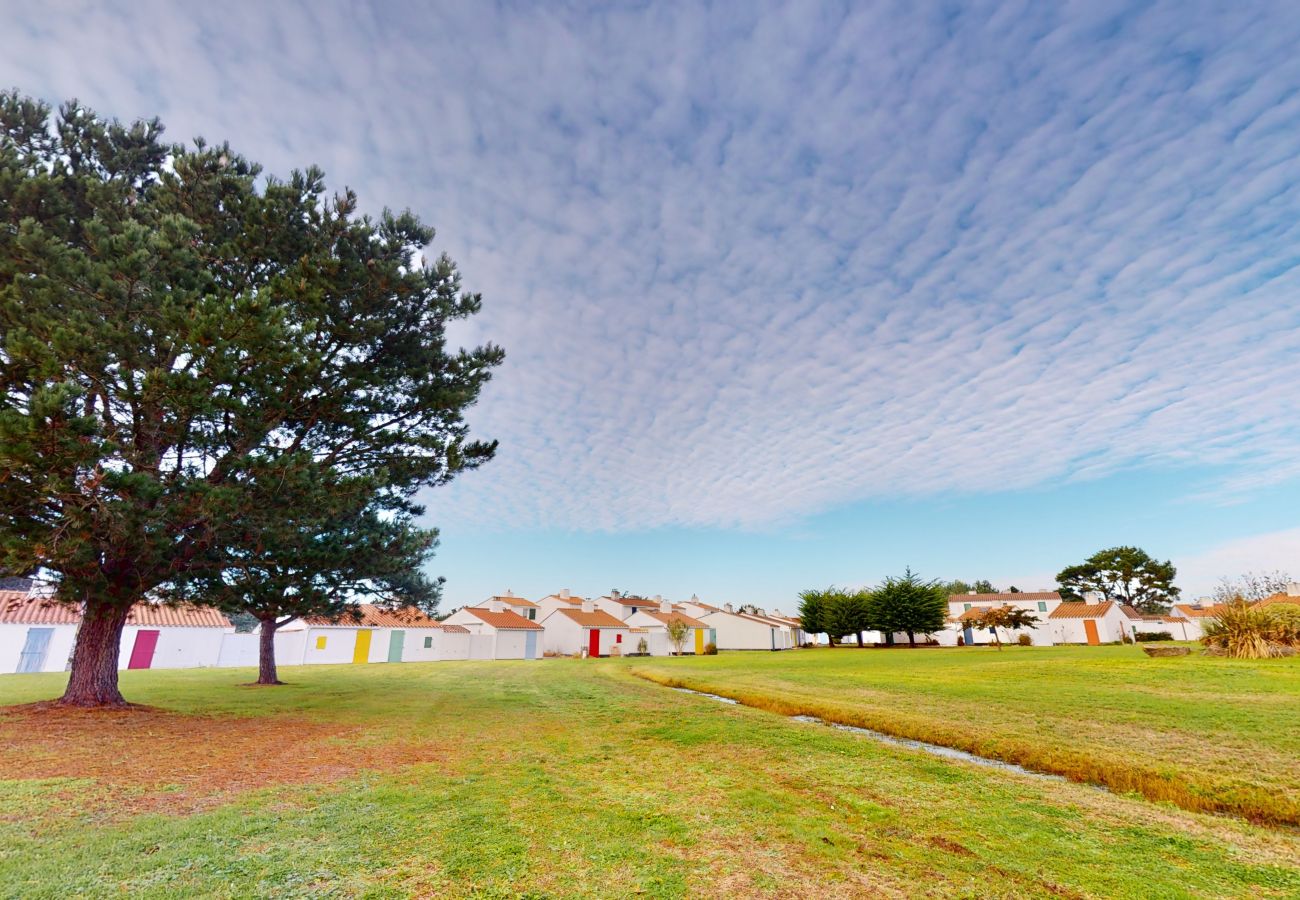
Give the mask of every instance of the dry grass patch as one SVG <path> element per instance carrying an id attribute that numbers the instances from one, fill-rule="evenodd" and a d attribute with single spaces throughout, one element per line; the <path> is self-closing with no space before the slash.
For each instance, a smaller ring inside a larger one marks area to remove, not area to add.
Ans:
<path id="1" fill-rule="evenodd" d="M 184 715 L 155 708 L 137 706 L 113 710 L 83 710 L 42 703 L 0 709 L 0 780 L 91 779 L 101 788 L 86 802 L 92 811 L 131 814 L 150 812 L 186 814 L 213 807 L 241 793 L 270 786 L 338 781 L 366 770 L 389 770 L 414 763 L 442 761 L 444 751 L 429 743 L 369 741 L 361 729 L 288 716 L 246 717 Z"/>

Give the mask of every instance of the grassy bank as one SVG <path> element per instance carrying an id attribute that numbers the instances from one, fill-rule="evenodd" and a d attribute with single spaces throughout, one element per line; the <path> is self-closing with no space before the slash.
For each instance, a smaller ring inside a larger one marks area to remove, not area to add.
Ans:
<path id="1" fill-rule="evenodd" d="M 1300 890 L 1300 836 L 1154 805 L 1081 786 L 992 772 L 672 691 L 635 678 L 617 661 L 548 660 L 539 662 L 341 666 L 286 670 L 287 688 L 248 688 L 248 671 L 131 672 L 123 680 L 128 697 L 153 709 L 107 715 L 7 709 L 0 716 L 0 892 L 9 897 L 343 896 L 896 896 L 1295 896 Z M 0 678 L 0 703 L 23 703 L 58 695 L 56 675 Z"/>
<path id="2" fill-rule="evenodd" d="M 753 706 L 785 714 L 803 713 L 957 748 L 1124 792 L 1131 791 L 1189 809 L 1241 815 L 1262 823 L 1300 825 L 1300 660 L 1232 660 L 1196 656 L 1150 660 L 1137 646 L 926 650 L 811 650 L 783 654 L 733 653 L 712 657 L 636 661 L 633 670 L 655 681 L 723 694 Z"/>

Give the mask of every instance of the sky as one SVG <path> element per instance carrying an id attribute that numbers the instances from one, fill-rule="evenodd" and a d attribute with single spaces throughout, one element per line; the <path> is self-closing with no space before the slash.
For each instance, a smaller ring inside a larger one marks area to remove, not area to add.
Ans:
<path id="1" fill-rule="evenodd" d="M 508 358 L 468 418 L 475 436 L 501 441 L 496 460 L 423 498 L 443 541 L 433 569 L 446 577 L 449 608 L 512 588 L 516 594 L 632 592 L 793 608 L 801 588 L 869 584 L 910 566 L 925 576 L 1050 589 L 1054 573 L 1104 547 L 1133 543 L 1178 566 L 1180 586 L 1193 597 L 1245 570 L 1300 570 L 1300 36 L 1293 2 L 683 3 L 43 2 L 0 1 L 0 83 L 53 102 L 75 97 L 107 117 L 161 117 L 172 140 L 224 140 L 277 175 L 319 163 L 333 188 L 354 187 L 365 209 L 411 208 L 439 232 L 429 253 L 449 252 L 485 306 L 454 338 L 502 345 Z"/>

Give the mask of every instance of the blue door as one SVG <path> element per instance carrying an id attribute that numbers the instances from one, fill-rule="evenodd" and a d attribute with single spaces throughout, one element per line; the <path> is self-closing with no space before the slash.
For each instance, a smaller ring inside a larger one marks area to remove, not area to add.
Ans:
<path id="1" fill-rule="evenodd" d="M 974 636 L 972 628 L 968 625 L 966 625 L 963 630 L 964 643 L 969 646 L 974 644 Z"/>
<path id="2" fill-rule="evenodd" d="M 526 633 L 525 659 L 537 659 L 537 632 L 531 630 Z"/>
<path id="3" fill-rule="evenodd" d="M 42 672 L 49 644 L 54 628 L 30 628 L 27 633 L 25 644 L 21 652 L 17 673 L 33 673 Z"/>

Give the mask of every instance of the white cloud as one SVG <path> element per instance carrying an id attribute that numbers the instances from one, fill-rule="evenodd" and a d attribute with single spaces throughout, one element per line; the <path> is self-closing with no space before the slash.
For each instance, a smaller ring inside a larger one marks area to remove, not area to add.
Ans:
<path id="1" fill-rule="evenodd" d="M 1208 596 L 1221 578 L 1238 576 L 1250 572 L 1260 573 L 1282 571 L 1300 578 L 1300 527 L 1248 536 L 1224 542 L 1198 554 L 1175 560 L 1178 570 L 1177 582 L 1187 597 Z"/>
<path id="2" fill-rule="evenodd" d="M 173 137 L 227 138 L 277 173 L 315 161 L 371 204 L 410 205 L 432 222 L 488 306 L 463 336 L 502 343 L 510 358 L 472 418 L 479 433 L 502 439 L 500 459 L 436 497 L 435 518 L 603 529 L 685 525 L 760 526 L 861 498 L 1017 488 L 1141 467 L 1225 466 L 1219 492 L 1255 491 L 1299 474 L 1300 272 L 1300 20 L 1286 4 L 1223 10 L 1165 1 L 1131 14 L 1108 4 L 976 4 L 952 17 L 903 5 L 831 14 L 814 5 L 589 9 L 272 4 L 228 4 L 205 10 L 173 4 L 44 4 L 12 9 L 0 42 L 0 80 L 52 98 L 76 95 L 111 115 L 162 115 Z"/>

